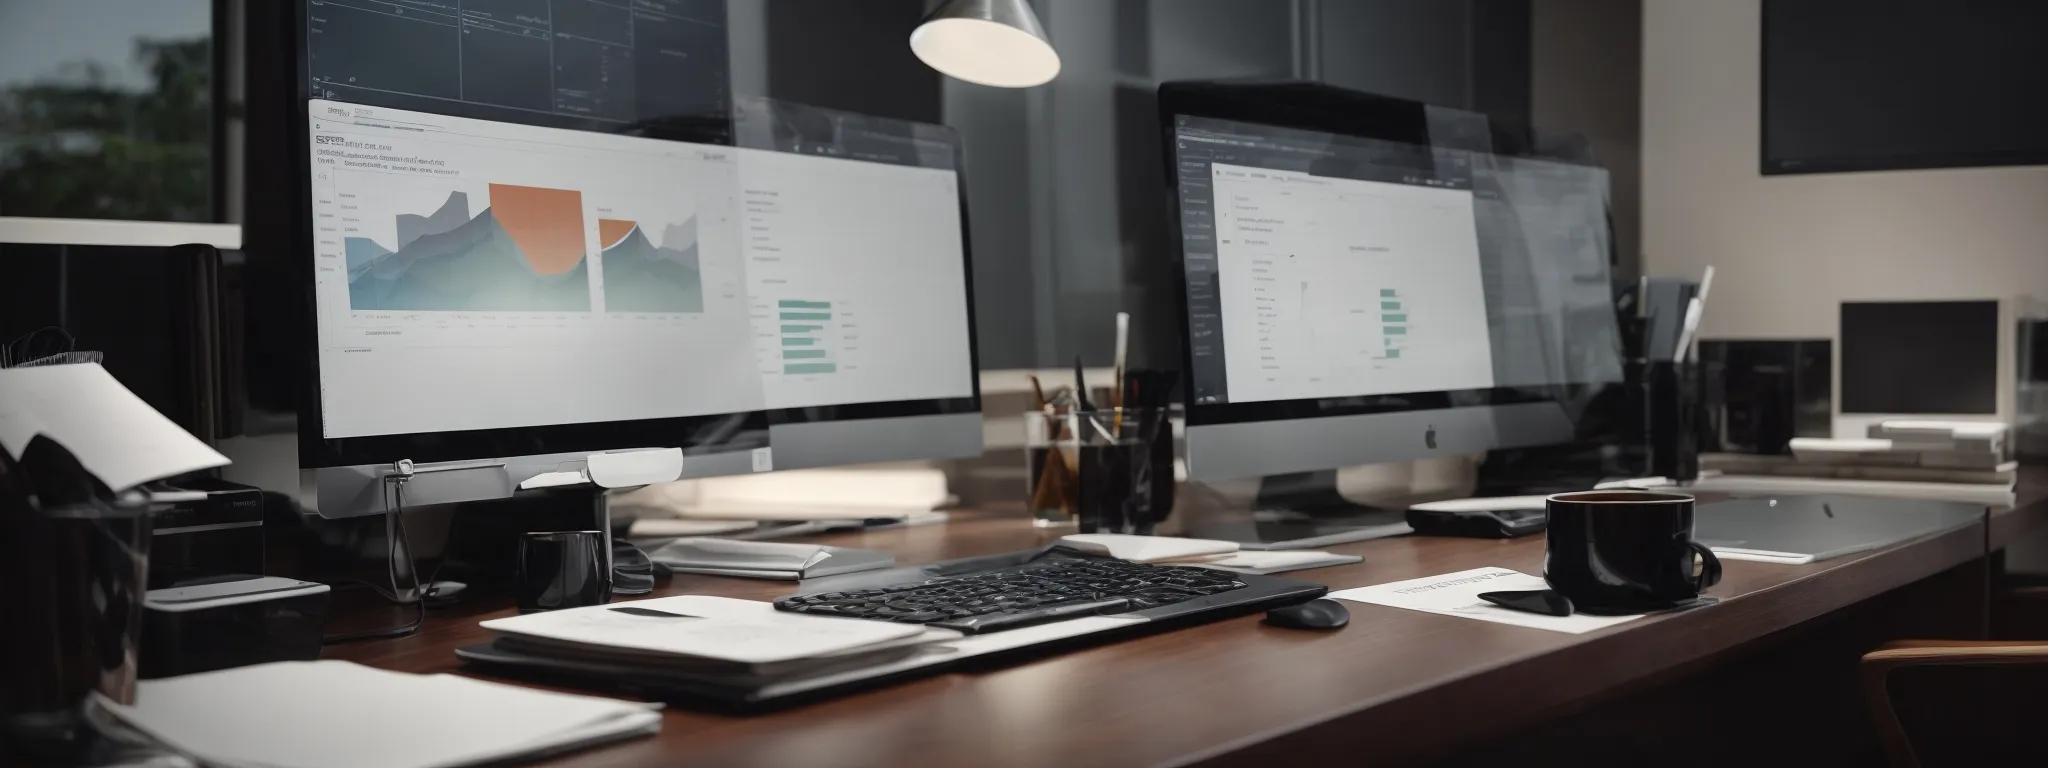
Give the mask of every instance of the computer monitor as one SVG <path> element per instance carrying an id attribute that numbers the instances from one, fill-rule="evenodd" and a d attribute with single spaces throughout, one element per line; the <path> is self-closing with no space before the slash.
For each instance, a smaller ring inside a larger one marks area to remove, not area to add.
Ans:
<path id="1" fill-rule="evenodd" d="M 317 348 L 299 412 L 300 463 L 310 505 L 327 518 L 383 512 L 381 480 L 400 459 L 467 470 L 411 484 L 414 504 L 509 496 L 512 484 L 604 450 L 682 447 L 685 477 L 979 454 L 981 427 L 959 141 L 949 129 L 729 95 L 722 0 L 641 0 L 635 3 L 300 0 L 300 252 Z"/>
<path id="2" fill-rule="evenodd" d="M 1566 441 L 1573 435 L 1575 408 L 1594 386 L 1621 381 L 1620 337 L 1612 299 L 1608 174 L 1586 159 L 1582 141 L 1507 125 L 1482 115 L 1314 84 L 1185 82 L 1162 85 L 1159 96 L 1183 304 L 1187 474 L 1196 480 L 1268 476 Z"/>

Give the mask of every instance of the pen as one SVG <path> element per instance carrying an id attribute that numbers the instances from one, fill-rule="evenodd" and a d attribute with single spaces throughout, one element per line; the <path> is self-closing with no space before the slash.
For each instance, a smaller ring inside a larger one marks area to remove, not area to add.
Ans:
<path id="1" fill-rule="evenodd" d="M 1112 425 L 1112 435 L 1120 437 L 1124 403 L 1125 369 L 1127 357 L 1130 315 L 1126 312 L 1118 312 L 1115 319 L 1115 328 L 1113 382 L 1114 389 L 1112 405 L 1115 410 Z"/>
<path id="2" fill-rule="evenodd" d="M 1130 315 L 1125 312 L 1118 312 L 1115 319 L 1114 366 L 1114 382 L 1116 389 L 1114 406 L 1123 407 L 1123 390 L 1128 348 Z"/>
<path id="3" fill-rule="evenodd" d="M 1087 386 L 1084 375 L 1081 356 L 1077 354 L 1073 363 L 1076 388 L 1075 392 L 1077 406 L 1083 411 L 1093 411 L 1094 407 L 1087 393 Z"/>
<path id="4" fill-rule="evenodd" d="M 1709 294 L 1716 271 L 1714 266 L 1708 265 L 1704 270 L 1697 294 L 1688 309 L 1689 324 L 1687 328 L 1691 331 L 1686 336 L 1686 343 L 1679 348 L 1684 361 L 1697 362 L 1697 333 L 1704 320 L 1704 304 Z"/>
<path id="5" fill-rule="evenodd" d="M 1693 337 L 1696 333 L 1703 313 L 1703 306 L 1700 297 L 1696 296 L 1688 301 L 1682 323 L 1681 330 L 1674 353 L 1673 362 L 1683 362 L 1690 359 L 1688 350 L 1693 342 Z"/>

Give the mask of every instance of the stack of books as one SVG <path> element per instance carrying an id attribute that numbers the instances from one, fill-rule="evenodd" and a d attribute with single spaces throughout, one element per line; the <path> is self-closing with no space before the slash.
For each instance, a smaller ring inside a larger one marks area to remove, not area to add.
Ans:
<path id="1" fill-rule="evenodd" d="M 1724 476 L 1823 479 L 1860 482 L 1872 486 L 1858 491 L 1878 495 L 1908 495 L 1918 497 L 1997 502 L 2008 498 L 2016 481 L 2017 463 L 2010 458 L 2007 425 L 2000 423 L 1922 420 L 1888 420 L 1871 425 L 1864 439 L 1794 438 L 1790 443 L 1792 456 L 1767 456 L 1740 454 L 1705 454 L 1700 461 L 1703 470 L 1717 471 Z"/>

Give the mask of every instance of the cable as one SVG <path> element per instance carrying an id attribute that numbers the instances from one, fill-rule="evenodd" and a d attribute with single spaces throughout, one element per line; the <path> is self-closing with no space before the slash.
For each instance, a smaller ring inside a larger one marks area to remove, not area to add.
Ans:
<path id="1" fill-rule="evenodd" d="M 387 515 L 395 515 L 394 526 L 396 532 L 390 557 L 398 558 L 401 549 L 409 565 L 417 608 L 416 616 L 410 623 L 391 628 L 326 636 L 321 641 L 323 645 L 329 645 L 379 639 L 390 639 L 413 635 L 423 626 L 427 615 L 427 604 L 432 595 L 432 585 L 446 559 L 435 566 L 435 571 L 423 583 L 411 545 L 404 517 L 405 505 L 404 488 L 409 479 L 409 475 L 396 475 L 390 477 L 384 491 Z M 358 586 L 366 588 L 393 602 L 403 602 L 397 593 L 387 593 L 377 585 L 367 582 L 356 581 L 342 586 Z"/>

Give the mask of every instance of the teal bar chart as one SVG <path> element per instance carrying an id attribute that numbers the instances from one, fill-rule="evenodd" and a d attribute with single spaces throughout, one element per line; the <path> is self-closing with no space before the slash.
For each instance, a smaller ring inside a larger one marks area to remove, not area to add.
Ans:
<path id="1" fill-rule="evenodd" d="M 781 368 L 784 375 L 821 375 L 838 373 L 839 366 L 833 346 L 835 313 L 833 302 L 808 299 L 779 299 L 776 303 L 776 312 L 781 322 L 779 340 Z"/>
<path id="2" fill-rule="evenodd" d="M 1405 295 L 1393 288 L 1383 288 L 1379 290 L 1380 316 L 1380 330 L 1383 341 L 1383 349 L 1379 360 L 1397 360 L 1402 358 L 1409 330 L 1410 315 L 1407 308 Z"/>

